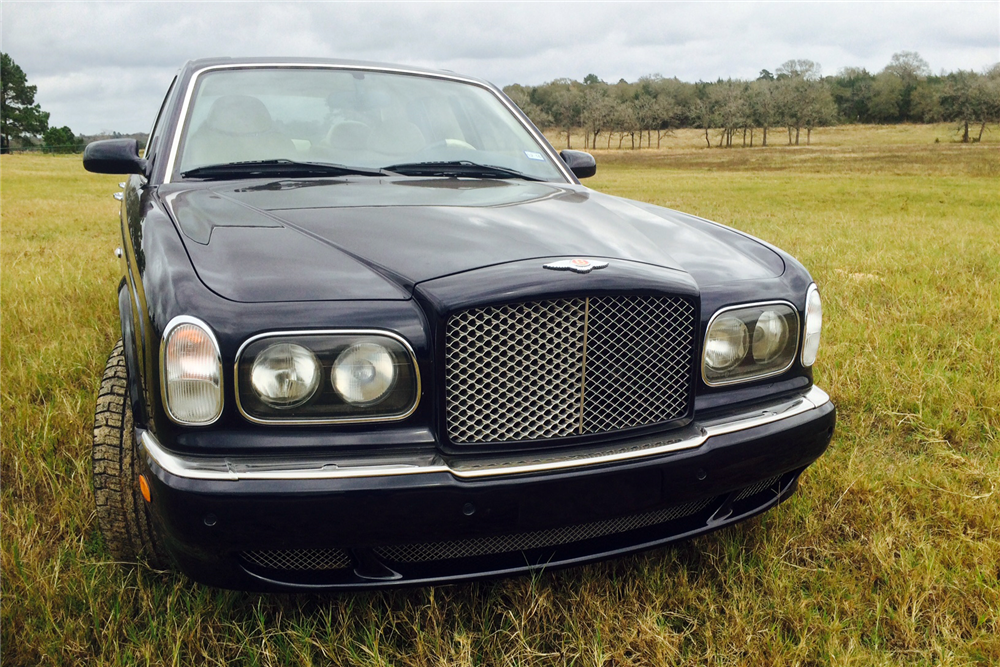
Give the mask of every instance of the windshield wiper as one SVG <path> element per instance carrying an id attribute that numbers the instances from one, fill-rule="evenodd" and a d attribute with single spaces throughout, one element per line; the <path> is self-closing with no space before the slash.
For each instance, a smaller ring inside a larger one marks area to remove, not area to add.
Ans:
<path id="1" fill-rule="evenodd" d="M 301 176 L 346 175 L 379 176 L 388 175 L 384 170 L 325 163 L 299 162 L 286 159 L 273 159 L 269 160 L 245 161 L 210 165 L 194 168 L 180 174 L 186 178 L 220 178 L 266 176 Z"/>
<path id="2" fill-rule="evenodd" d="M 515 170 L 492 165 L 484 165 L 465 160 L 461 161 L 442 161 L 403 163 L 384 167 L 385 171 L 411 176 L 438 176 L 484 178 L 513 178 L 531 181 L 542 181 L 543 179 L 525 174 Z"/>

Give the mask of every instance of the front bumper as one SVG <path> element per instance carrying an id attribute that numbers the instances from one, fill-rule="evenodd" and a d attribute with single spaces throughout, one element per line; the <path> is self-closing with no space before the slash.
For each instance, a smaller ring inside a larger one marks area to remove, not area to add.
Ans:
<path id="1" fill-rule="evenodd" d="M 439 583 L 585 562 L 652 547 L 735 523 L 774 506 L 794 492 L 799 473 L 826 450 L 835 425 L 835 409 L 824 391 L 814 386 L 806 394 L 662 434 L 536 457 L 491 458 L 449 457 L 437 454 L 382 456 L 344 461 L 321 457 L 281 460 L 270 457 L 200 457 L 179 455 L 163 448 L 147 430 L 138 433 L 152 487 L 151 509 L 170 552 L 182 570 L 203 583 L 241 589 L 360 588 Z"/>

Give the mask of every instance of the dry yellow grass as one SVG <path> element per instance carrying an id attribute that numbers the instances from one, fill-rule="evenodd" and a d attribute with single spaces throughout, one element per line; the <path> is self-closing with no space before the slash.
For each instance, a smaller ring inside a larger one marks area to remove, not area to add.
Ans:
<path id="1" fill-rule="evenodd" d="M 78 158 L 4 156 L 0 162 L 2 208 L 0 372 L 2 516 L 0 531 L 2 658 L 3 665 L 552 665 L 1000 665 L 1000 268 L 1000 203 L 997 146 L 926 142 L 925 128 L 895 128 L 892 142 L 851 127 L 842 144 L 754 151 L 697 149 L 599 153 L 598 189 L 694 212 L 749 231 L 791 251 L 809 267 L 823 291 L 825 328 L 816 379 L 837 401 L 841 421 L 830 451 L 805 474 L 799 493 L 777 509 L 749 523 L 667 549 L 591 566 L 497 582 L 359 595 L 264 596 L 207 589 L 178 576 L 108 562 L 94 521 L 88 459 L 92 409 L 101 369 L 116 334 L 117 206 L 110 196 L 118 179 L 84 174 Z"/>

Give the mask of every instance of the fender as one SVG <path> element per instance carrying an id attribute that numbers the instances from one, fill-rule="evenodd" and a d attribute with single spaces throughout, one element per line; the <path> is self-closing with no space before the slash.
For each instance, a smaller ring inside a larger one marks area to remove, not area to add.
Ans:
<path id="1" fill-rule="evenodd" d="M 142 389 L 142 376 L 139 368 L 130 291 L 124 276 L 120 283 L 118 291 L 118 304 L 120 319 L 120 323 L 124 354 L 129 377 L 128 390 L 133 413 L 134 422 L 136 426 L 148 424 L 147 412 Z"/>

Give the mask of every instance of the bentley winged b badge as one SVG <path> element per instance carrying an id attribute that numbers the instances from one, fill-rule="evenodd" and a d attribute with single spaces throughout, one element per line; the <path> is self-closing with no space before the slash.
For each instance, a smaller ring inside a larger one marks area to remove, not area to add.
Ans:
<path id="1" fill-rule="evenodd" d="M 570 271 L 585 274 L 595 270 L 606 268 L 609 264 L 607 261 L 598 261 L 579 258 L 568 260 L 562 260 L 550 263 L 544 265 L 544 268 L 553 270 L 564 271 Z"/>

